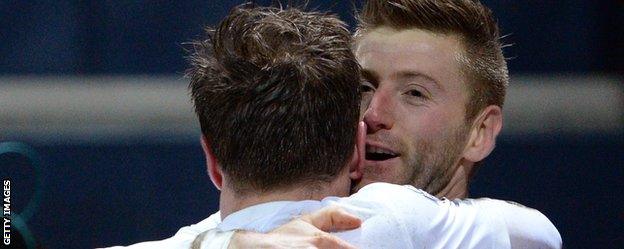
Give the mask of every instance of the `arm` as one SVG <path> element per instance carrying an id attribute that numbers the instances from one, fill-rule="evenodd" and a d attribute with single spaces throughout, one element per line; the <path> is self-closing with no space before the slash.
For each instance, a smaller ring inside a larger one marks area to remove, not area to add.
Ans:
<path id="1" fill-rule="evenodd" d="M 224 232 L 220 232 L 215 229 L 204 232 L 193 242 L 193 249 L 197 248 L 208 249 L 221 249 L 228 248 L 232 249 L 241 248 L 355 248 L 340 239 L 328 233 L 328 232 L 354 229 L 360 226 L 361 222 L 357 217 L 353 216 L 338 208 L 332 207 L 328 207 L 307 215 L 298 218 L 266 234 L 257 233 L 248 231 Z"/>
<path id="2" fill-rule="evenodd" d="M 543 214 L 537 210 L 520 205 L 516 203 L 504 201 L 488 199 L 480 199 L 476 200 L 480 205 L 498 214 L 500 218 L 504 220 L 508 231 L 512 248 L 562 248 L 562 239 L 558 231 L 551 221 Z"/>
<path id="3" fill-rule="evenodd" d="M 386 205 L 385 209 L 396 216 L 402 222 L 408 224 L 406 229 L 413 237 L 413 245 L 444 245 L 449 248 L 467 245 L 472 248 L 499 248 L 503 247 L 520 248 L 549 248 L 558 249 L 562 247 L 562 241 L 558 231 L 548 218 L 538 211 L 533 209 L 509 202 L 484 198 L 476 200 L 472 199 L 451 201 L 438 199 L 421 190 L 408 186 L 403 187 L 413 191 L 404 191 L 395 185 L 375 183 L 374 189 L 369 189 L 365 201 L 371 202 L 373 200 L 381 201 Z"/>

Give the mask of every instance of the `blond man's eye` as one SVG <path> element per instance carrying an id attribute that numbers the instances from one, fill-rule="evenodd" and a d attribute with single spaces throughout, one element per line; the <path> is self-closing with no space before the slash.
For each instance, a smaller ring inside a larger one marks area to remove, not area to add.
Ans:
<path id="1" fill-rule="evenodd" d="M 423 93 L 421 91 L 415 90 L 411 90 L 407 92 L 408 95 L 416 97 L 424 97 Z"/>

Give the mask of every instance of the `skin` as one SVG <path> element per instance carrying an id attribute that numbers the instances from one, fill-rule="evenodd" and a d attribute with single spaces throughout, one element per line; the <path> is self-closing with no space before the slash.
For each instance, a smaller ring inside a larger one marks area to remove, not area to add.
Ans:
<path id="1" fill-rule="evenodd" d="M 369 32 L 360 39 L 355 54 L 363 70 L 362 96 L 363 120 L 368 125 L 367 140 L 367 151 L 373 148 L 384 148 L 400 155 L 395 158 L 382 161 L 366 160 L 363 171 L 364 176 L 357 188 L 373 182 L 387 182 L 399 184 L 410 184 L 434 194 L 439 194 L 448 183 L 459 166 L 461 159 L 461 153 L 467 142 L 467 135 L 465 117 L 468 94 L 465 77 L 460 73 L 460 66 L 456 59 L 461 50 L 461 45 L 455 37 L 435 34 L 419 30 L 396 31 L 388 28 L 379 28 Z"/>

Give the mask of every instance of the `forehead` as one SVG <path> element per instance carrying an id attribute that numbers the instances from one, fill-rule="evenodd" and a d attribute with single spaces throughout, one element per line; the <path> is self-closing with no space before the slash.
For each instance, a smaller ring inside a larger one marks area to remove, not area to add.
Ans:
<path id="1" fill-rule="evenodd" d="M 380 27 L 369 31 L 362 34 L 357 40 L 355 53 L 359 61 L 363 68 L 380 74 L 393 73 L 404 71 L 415 71 L 427 75 L 436 80 L 445 81 L 451 78 L 459 79 L 461 76 L 458 58 L 463 50 L 460 42 L 457 36 L 434 33 L 420 29 L 397 30 L 384 27 Z"/>

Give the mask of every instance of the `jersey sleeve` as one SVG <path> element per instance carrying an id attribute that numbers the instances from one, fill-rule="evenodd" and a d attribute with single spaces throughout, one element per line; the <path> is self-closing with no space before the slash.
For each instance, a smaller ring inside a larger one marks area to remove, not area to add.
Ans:
<path id="1" fill-rule="evenodd" d="M 377 204 L 375 212 L 382 212 L 390 218 L 396 221 L 394 227 L 384 228 L 393 233 L 402 235 L 410 240 L 405 243 L 410 248 L 510 248 L 510 242 L 504 221 L 468 203 L 457 203 L 445 199 L 441 200 L 423 191 L 412 186 L 402 186 L 384 183 L 374 183 L 364 187 L 356 194 L 349 198 L 355 199 L 354 205 L 368 205 Z M 363 222 L 363 227 L 367 224 Z"/>
<path id="2" fill-rule="evenodd" d="M 498 218 L 504 221 L 508 232 L 512 248 L 550 248 L 557 249 L 562 248 L 562 238 L 555 226 L 546 216 L 539 211 L 513 202 L 483 198 L 474 200 L 484 211 L 496 214 Z"/>
<path id="3" fill-rule="evenodd" d="M 169 248 L 182 248 L 186 249 L 190 247 L 191 243 L 198 237 L 198 235 L 205 231 L 210 230 L 218 226 L 221 221 L 220 212 L 216 212 L 209 217 L 196 224 L 183 227 L 173 236 L 164 240 L 141 242 L 124 247 L 120 246 L 110 247 L 105 249 L 119 249 L 123 248 L 136 249 Z M 225 244 L 225 249 L 229 244 L 229 239 L 220 242 Z M 220 247 L 208 247 L 211 248 L 222 248 Z M 218 238 L 224 239 L 224 236 Z"/>

